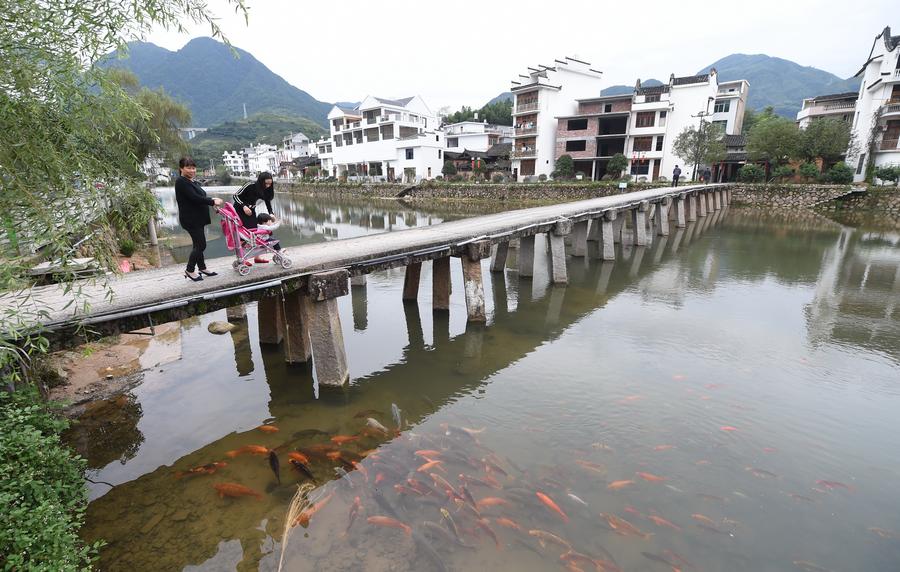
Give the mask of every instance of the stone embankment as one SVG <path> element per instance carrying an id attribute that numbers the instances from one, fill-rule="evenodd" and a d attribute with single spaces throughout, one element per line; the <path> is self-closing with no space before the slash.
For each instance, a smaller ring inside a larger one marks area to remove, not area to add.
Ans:
<path id="1" fill-rule="evenodd" d="M 852 193 L 855 189 L 849 185 L 787 184 L 739 184 L 733 186 L 733 202 L 735 206 L 757 207 L 769 209 L 806 209 L 816 207 Z"/>
<path id="2" fill-rule="evenodd" d="M 869 187 L 865 193 L 857 193 L 818 206 L 817 210 L 834 216 L 850 224 L 873 224 L 880 227 L 900 228 L 900 187 Z"/>

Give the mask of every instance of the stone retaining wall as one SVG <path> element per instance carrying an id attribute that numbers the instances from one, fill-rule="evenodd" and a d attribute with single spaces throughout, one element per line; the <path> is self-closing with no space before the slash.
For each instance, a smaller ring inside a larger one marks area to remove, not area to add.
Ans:
<path id="1" fill-rule="evenodd" d="M 786 184 L 777 185 L 767 184 L 735 184 L 732 189 L 732 204 L 736 206 L 761 207 L 769 209 L 803 209 L 815 207 L 850 193 L 852 189 L 850 185 Z"/>
<path id="2" fill-rule="evenodd" d="M 816 210 L 825 212 L 848 224 L 859 225 L 863 224 L 873 226 L 895 228 L 900 228 L 900 187 L 869 187 L 865 193 L 858 193 L 817 206 Z"/>

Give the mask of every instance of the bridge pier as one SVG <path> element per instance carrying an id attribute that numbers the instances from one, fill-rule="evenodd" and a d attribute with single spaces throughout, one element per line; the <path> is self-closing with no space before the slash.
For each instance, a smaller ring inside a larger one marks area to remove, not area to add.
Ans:
<path id="1" fill-rule="evenodd" d="M 648 245 L 646 223 L 646 215 L 649 205 L 647 201 L 642 201 L 638 207 L 632 210 L 632 217 L 634 237 L 633 241 L 636 246 L 644 246 Z"/>
<path id="2" fill-rule="evenodd" d="M 490 268 L 490 272 L 497 272 L 501 273 L 505 271 L 508 254 L 510 246 L 510 242 L 501 242 L 496 245 L 493 251 Z"/>
<path id="3" fill-rule="evenodd" d="M 697 219 L 697 212 L 696 197 L 694 193 L 689 193 L 687 196 L 688 205 L 687 222 L 695 222 Z"/>
<path id="4" fill-rule="evenodd" d="M 587 252 L 587 239 L 589 220 L 585 220 L 574 223 L 572 235 L 573 245 L 572 255 L 576 257 L 584 257 Z"/>
<path id="5" fill-rule="evenodd" d="M 675 200 L 675 214 L 676 228 L 681 228 L 685 227 L 686 219 L 685 206 L 685 199 L 684 195 L 679 195 Z"/>
<path id="6" fill-rule="evenodd" d="M 246 320 L 246 307 L 243 303 L 238 305 L 226 308 L 226 318 L 228 322 L 230 322 Z"/>
<path id="7" fill-rule="evenodd" d="M 600 218 L 594 218 L 589 220 L 589 229 L 587 235 L 587 242 L 599 242 L 600 238 L 599 236 L 600 232 Z"/>
<path id="8" fill-rule="evenodd" d="M 309 295 L 303 299 L 304 315 L 309 318 L 307 327 L 317 380 L 320 386 L 341 387 L 349 381 L 349 369 L 337 302 L 337 298 L 348 294 L 348 283 L 349 273 L 345 270 L 334 270 L 309 276 Z"/>
<path id="9" fill-rule="evenodd" d="M 312 356 L 312 351 L 310 343 L 308 328 L 309 318 L 307 314 L 309 300 L 299 290 L 286 295 L 284 302 L 284 356 L 287 363 L 296 364 L 309 362 Z M 354 322 L 357 314 L 354 310 Z"/>
<path id="10" fill-rule="evenodd" d="M 698 196 L 699 207 L 698 212 L 699 217 L 707 217 L 707 202 L 705 194 L 701 192 Z"/>
<path id="11" fill-rule="evenodd" d="M 614 229 L 617 213 L 614 209 L 605 212 L 603 217 L 597 221 L 600 222 L 600 242 L 598 252 L 601 259 L 606 261 L 615 259 L 615 248 Z"/>
<path id="12" fill-rule="evenodd" d="M 623 233 L 626 220 L 626 216 L 623 216 L 613 221 L 613 233 L 614 243 L 622 244 Z"/>
<path id="13" fill-rule="evenodd" d="M 665 198 L 657 204 L 656 229 L 656 234 L 659 236 L 668 236 L 669 232 L 669 198 Z"/>
<path id="14" fill-rule="evenodd" d="M 548 233 L 549 246 L 551 255 L 551 282 L 555 284 L 568 284 L 564 237 L 573 231 L 573 224 L 571 220 L 564 219 L 556 222 L 550 233 Z"/>
<path id="15" fill-rule="evenodd" d="M 417 262 L 406 265 L 402 298 L 403 301 L 417 301 L 421 271 L 421 262 Z"/>
<path id="16" fill-rule="evenodd" d="M 517 256 L 518 260 L 518 272 L 520 278 L 526 277 L 530 278 L 533 277 L 534 270 L 535 248 L 535 235 L 525 237 L 521 237 Z"/>
<path id="17" fill-rule="evenodd" d="M 363 331 L 367 328 L 368 323 L 367 318 L 367 290 L 365 278 L 366 275 L 362 275 L 363 280 L 354 280 L 361 277 L 351 277 L 350 281 L 351 289 L 351 301 L 354 330 Z"/>
<path id="18" fill-rule="evenodd" d="M 467 252 L 460 257 L 463 273 L 465 297 L 469 322 L 486 322 L 485 298 L 482 273 L 481 259 L 490 256 L 491 246 L 488 240 L 467 244 Z"/>
<path id="19" fill-rule="evenodd" d="M 450 258 L 446 257 L 433 260 L 432 269 L 432 285 L 433 311 L 438 312 L 448 312 L 451 290 Z"/>
<path id="20" fill-rule="evenodd" d="M 283 339 L 285 329 L 284 324 L 285 319 L 284 315 L 281 297 L 276 295 L 260 299 L 257 306 L 257 315 L 259 335 L 259 341 L 261 345 L 279 345 Z"/>

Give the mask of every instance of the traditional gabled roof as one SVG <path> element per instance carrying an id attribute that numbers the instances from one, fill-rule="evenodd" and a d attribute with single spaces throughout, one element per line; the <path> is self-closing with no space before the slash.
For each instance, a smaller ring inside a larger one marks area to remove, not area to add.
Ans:
<path id="1" fill-rule="evenodd" d="M 746 146 L 746 136 L 741 134 L 736 135 L 732 134 L 732 135 L 727 134 L 723 136 L 723 141 L 726 147 L 742 147 Z"/>
<path id="2" fill-rule="evenodd" d="M 489 157 L 507 157 L 510 155 L 512 147 L 512 143 L 499 143 L 492 146 L 487 150 L 486 155 Z"/>
<path id="3" fill-rule="evenodd" d="M 887 51 L 891 51 L 899 45 L 900 45 L 900 36 L 891 36 L 891 30 L 889 26 L 886 26 L 883 32 L 883 35 Z"/>
<path id="4" fill-rule="evenodd" d="M 670 92 L 669 85 L 662 85 L 658 86 L 641 87 L 635 90 L 636 95 L 652 95 L 666 93 Z"/>
<path id="5" fill-rule="evenodd" d="M 690 84 L 706 82 L 709 78 L 709 74 L 701 74 L 703 75 L 686 76 L 680 77 L 676 77 L 672 79 L 672 85 L 686 85 Z"/>
<path id="6" fill-rule="evenodd" d="M 397 106 L 401 107 L 405 107 L 411 100 L 412 102 L 413 97 L 408 97 L 395 100 L 377 97 L 373 96 L 376 100 L 384 104 Z"/>

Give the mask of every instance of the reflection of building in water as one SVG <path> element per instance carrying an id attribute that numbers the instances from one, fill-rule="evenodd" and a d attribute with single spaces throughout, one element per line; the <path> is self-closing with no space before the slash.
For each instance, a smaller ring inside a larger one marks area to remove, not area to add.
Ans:
<path id="1" fill-rule="evenodd" d="M 805 308 L 810 339 L 815 344 L 835 341 L 884 353 L 896 361 L 900 361 L 900 316 L 896 315 L 897 302 L 900 297 L 900 233 L 863 233 L 853 228 L 844 228 L 834 245 L 824 256 L 813 301 Z"/>

